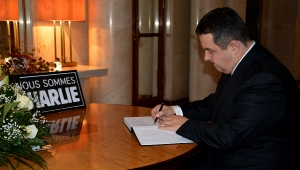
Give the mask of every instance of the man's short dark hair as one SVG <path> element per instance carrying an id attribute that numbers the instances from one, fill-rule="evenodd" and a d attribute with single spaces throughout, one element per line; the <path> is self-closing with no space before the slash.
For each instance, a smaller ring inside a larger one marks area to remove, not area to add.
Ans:
<path id="1" fill-rule="evenodd" d="M 250 39 L 247 27 L 242 19 L 237 12 L 232 9 L 227 7 L 222 7 L 224 8 L 217 8 L 211 11 L 205 15 L 203 17 L 199 22 L 196 29 L 196 33 L 198 36 L 202 34 L 212 34 L 214 41 L 214 43 L 224 50 L 227 49 L 228 44 L 232 40 L 237 40 L 241 42 L 247 47 L 247 43 Z"/>

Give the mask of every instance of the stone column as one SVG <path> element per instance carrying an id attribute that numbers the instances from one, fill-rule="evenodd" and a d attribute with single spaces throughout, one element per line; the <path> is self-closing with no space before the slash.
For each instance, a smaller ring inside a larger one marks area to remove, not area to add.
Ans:
<path id="1" fill-rule="evenodd" d="M 130 105 L 132 102 L 132 36 L 132 0 L 89 0 L 88 5 L 89 35 L 89 65 L 93 66 L 108 67 L 108 75 L 103 77 L 91 78 L 90 81 L 90 102 L 113 104 L 121 104 Z"/>

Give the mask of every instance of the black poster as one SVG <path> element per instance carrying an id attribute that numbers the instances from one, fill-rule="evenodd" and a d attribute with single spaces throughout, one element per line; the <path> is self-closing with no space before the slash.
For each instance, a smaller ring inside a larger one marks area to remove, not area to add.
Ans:
<path id="1" fill-rule="evenodd" d="M 66 71 L 52 72 L 32 74 L 27 74 L 13 75 L 9 77 L 9 83 L 17 83 L 27 94 L 30 97 L 35 101 L 37 105 L 37 109 L 41 111 L 42 114 L 46 113 L 62 111 L 63 110 L 68 110 L 72 109 L 85 107 L 85 101 L 82 92 L 78 75 L 76 70 L 72 71 Z"/>

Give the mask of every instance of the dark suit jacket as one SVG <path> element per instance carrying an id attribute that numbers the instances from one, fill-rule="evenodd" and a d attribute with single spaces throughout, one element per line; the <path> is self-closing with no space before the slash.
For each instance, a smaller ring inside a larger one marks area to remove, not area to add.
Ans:
<path id="1" fill-rule="evenodd" d="M 204 99 L 180 106 L 184 115 L 190 119 L 178 129 L 176 133 L 208 147 L 207 163 L 207 167 L 211 169 L 295 169 L 299 168 L 300 160 L 300 113 L 299 111 L 300 99 L 299 89 L 293 77 L 286 67 L 277 60 L 267 49 L 256 43 L 240 63 L 231 77 L 223 74 L 219 80 L 215 94 L 210 95 Z M 211 123 L 206 121 L 211 119 Z"/>

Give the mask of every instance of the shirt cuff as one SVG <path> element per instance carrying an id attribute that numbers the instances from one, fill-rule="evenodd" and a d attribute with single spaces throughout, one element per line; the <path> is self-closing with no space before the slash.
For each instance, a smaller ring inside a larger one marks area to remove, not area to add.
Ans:
<path id="1" fill-rule="evenodd" d="M 184 116 L 183 115 L 183 113 L 181 108 L 179 107 L 181 106 L 175 105 L 170 107 L 173 107 L 174 110 L 176 115 Z"/>

